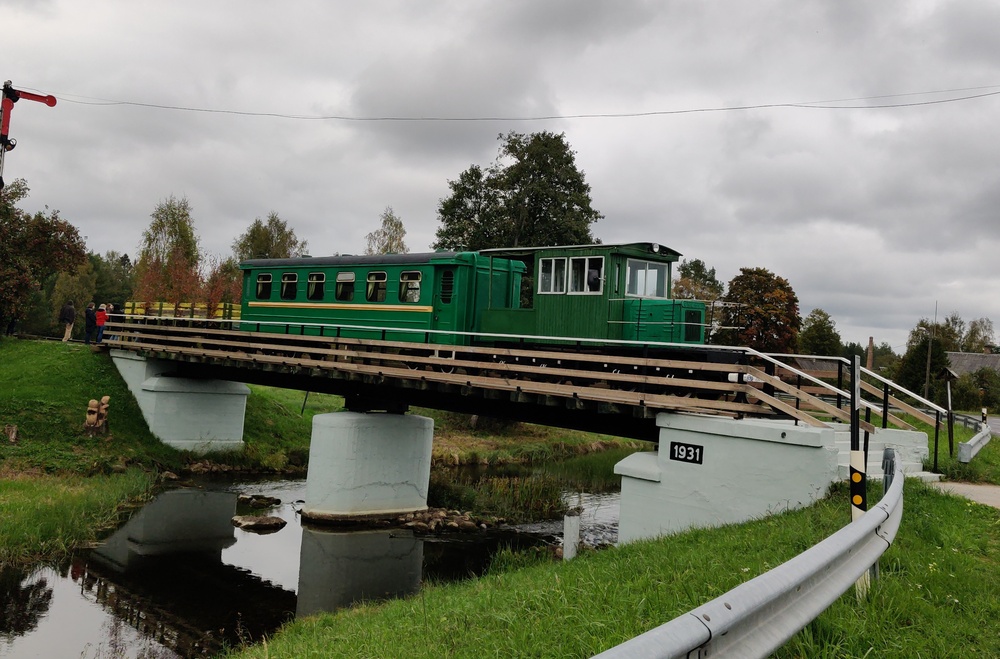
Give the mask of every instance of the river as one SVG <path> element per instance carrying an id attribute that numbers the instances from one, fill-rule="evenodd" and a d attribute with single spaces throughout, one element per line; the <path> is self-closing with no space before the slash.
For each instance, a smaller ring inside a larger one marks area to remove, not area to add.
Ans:
<path id="1" fill-rule="evenodd" d="M 452 581 L 482 574 L 494 553 L 506 545 L 517 548 L 561 542 L 562 522 L 540 522 L 497 531 L 421 537 L 406 529 L 339 529 L 302 525 L 298 512 L 305 490 L 305 480 L 210 483 L 164 491 L 93 549 L 79 552 L 60 565 L 0 572 L 0 658 L 18 659 L 33 657 L 144 658 L 209 656 L 241 642 L 257 642 L 293 617 L 342 608 L 358 601 L 411 595 L 424 583 Z M 582 543 L 599 547 L 616 541 L 618 494 L 566 493 L 568 505 L 581 507 Z M 278 516 L 288 523 L 276 533 L 258 534 L 233 527 L 233 514 L 262 514 Z M 240 493 L 274 497 L 282 502 L 263 510 L 252 510 L 237 500 Z"/>

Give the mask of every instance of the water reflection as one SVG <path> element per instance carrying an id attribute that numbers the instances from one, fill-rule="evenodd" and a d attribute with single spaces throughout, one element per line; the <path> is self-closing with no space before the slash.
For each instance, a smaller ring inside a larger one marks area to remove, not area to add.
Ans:
<path id="1" fill-rule="evenodd" d="M 472 534 L 463 536 L 424 538 L 404 529 L 344 530 L 300 525 L 294 502 L 304 494 L 304 481 L 175 489 L 160 494 L 93 551 L 78 556 L 62 567 L 0 574 L 0 659 L 45 656 L 118 657 L 191 657 L 212 655 L 243 642 L 257 642 L 295 616 L 335 610 L 355 603 L 416 594 L 424 580 L 445 581 L 481 574 L 501 545 L 529 546 L 540 541 L 524 533 L 510 536 Z M 283 517 L 289 524 L 277 533 L 258 535 L 233 527 L 233 514 L 265 514 Z M 252 510 L 237 502 L 241 490 L 274 496 L 284 503 L 267 510 Z"/>
<path id="2" fill-rule="evenodd" d="M 17 570 L 0 570 L 0 636 L 8 640 L 33 630 L 37 627 L 39 621 L 49 610 L 52 598 L 52 589 L 45 578 L 38 573 L 29 575 Z"/>
<path id="3" fill-rule="evenodd" d="M 380 530 L 341 532 L 304 527 L 302 533 L 297 607 L 296 613 L 303 616 L 325 611 L 332 611 L 360 601 L 371 601 L 406 596 L 417 592 L 420 588 L 423 560 L 423 541 L 408 530 Z"/>

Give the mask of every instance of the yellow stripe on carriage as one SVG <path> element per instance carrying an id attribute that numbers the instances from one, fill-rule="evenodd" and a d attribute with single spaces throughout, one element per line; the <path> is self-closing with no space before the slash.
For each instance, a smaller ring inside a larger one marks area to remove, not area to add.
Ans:
<path id="1" fill-rule="evenodd" d="M 287 302 L 270 302 L 250 301 L 246 304 L 250 307 L 290 309 L 300 309 L 304 310 L 311 309 L 341 310 L 354 311 L 396 311 L 430 313 L 434 311 L 432 306 L 389 305 L 383 304 L 348 304 L 326 303 L 310 303 L 306 304 Z"/>

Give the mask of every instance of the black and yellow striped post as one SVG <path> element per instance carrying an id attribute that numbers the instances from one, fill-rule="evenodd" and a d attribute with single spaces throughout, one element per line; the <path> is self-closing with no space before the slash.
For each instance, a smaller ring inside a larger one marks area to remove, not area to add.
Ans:
<path id="1" fill-rule="evenodd" d="M 851 502 L 852 521 L 856 520 L 863 516 L 867 510 L 866 457 L 861 445 L 860 437 L 861 377 L 860 356 L 855 355 L 852 369 L 851 414 L 851 445 L 849 466 L 850 470 L 850 485 L 849 490 Z M 867 570 L 856 583 L 856 593 L 859 598 L 866 597 L 870 582 L 870 574 Z"/>

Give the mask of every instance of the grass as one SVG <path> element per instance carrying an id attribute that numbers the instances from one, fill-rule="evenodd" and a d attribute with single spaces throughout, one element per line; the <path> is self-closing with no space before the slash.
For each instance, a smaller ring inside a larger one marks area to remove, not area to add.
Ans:
<path id="1" fill-rule="evenodd" d="M 733 526 L 699 530 L 597 552 L 586 552 L 572 562 L 550 562 L 537 555 L 505 560 L 504 568 L 475 581 L 427 587 L 410 599 L 365 605 L 295 621 L 265 643 L 232 653 L 239 658 L 318 657 L 398 657 L 404 640 L 408 657 L 474 657 L 489 656 L 588 657 L 670 620 L 789 559 L 831 534 L 850 520 L 846 488 L 840 487 L 824 500 L 808 508 Z M 1000 527 L 995 510 L 942 494 L 915 480 L 905 485 L 906 514 L 896 540 L 881 560 L 882 574 L 867 600 L 858 603 L 852 589 L 774 655 L 778 657 L 944 657 L 961 647 L 963 656 L 1000 656 L 1000 600 L 994 596 L 1000 586 Z"/>
<path id="2" fill-rule="evenodd" d="M 146 497 L 156 479 L 151 473 L 131 467 L 125 473 L 88 477 L 65 475 L 58 476 L 46 475 L 27 476 L 0 472 L 0 566 L 52 560 L 65 555 L 73 548 L 87 545 L 97 540 L 103 531 L 115 527 L 120 522 L 123 502 L 138 502 Z"/>

